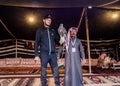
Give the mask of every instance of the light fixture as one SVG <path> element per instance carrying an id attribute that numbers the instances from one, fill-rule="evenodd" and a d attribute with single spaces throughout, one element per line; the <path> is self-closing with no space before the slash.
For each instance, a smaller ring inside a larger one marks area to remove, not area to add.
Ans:
<path id="1" fill-rule="evenodd" d="M 92 6 L 88 6 L 88 9 L 92 9 Z"/>

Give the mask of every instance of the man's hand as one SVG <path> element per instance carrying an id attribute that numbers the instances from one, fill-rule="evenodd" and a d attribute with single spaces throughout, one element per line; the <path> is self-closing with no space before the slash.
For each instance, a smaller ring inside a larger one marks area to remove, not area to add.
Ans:
<path id="1" fill-rule="evenodd" d="M 62 65 L 64 65 L 64 59 L 61 59 L 61 57 L 58 61 L 58 67 Z"/>
<path id="2" fill-rule="evenodd" d="M 36 56 L 34 59 L 35 63 L 37 64 L 40 60 L 39 56 Z"/>
<path id="3" fill-rule="evenodd" d="M 85 64 L 86 63 L 86 59 L 82 59 L 82 64 Z"/>

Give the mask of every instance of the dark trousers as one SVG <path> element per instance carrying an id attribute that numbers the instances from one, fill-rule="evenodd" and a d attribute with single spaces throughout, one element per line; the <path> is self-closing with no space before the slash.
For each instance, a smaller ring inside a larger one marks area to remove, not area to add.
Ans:
<path id="1" fill-rule="evenodd" d="M 41 59 L 41 67 L 42 65 L 41 74 L 41 82 L 42 86 L 47 86 L 46 73 L 47 64 L 49 63 L 52 69 L 52 72 L 55 80 L 55 84 L 56 86 L 60 86 L 59 77 L 59 73 L 58 69 L 57 60 L 56 53 L 50 53 L 52 54 L 47 53 L 43 52 L 45 53 L 41 53 L 41 57 L 40 55 Z"/>

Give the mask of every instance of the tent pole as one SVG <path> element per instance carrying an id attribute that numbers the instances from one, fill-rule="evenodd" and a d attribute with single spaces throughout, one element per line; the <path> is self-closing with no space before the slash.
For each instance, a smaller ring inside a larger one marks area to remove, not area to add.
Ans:
<path id="1" fill-rule="evenodd" d="M 10 35 L 14 38 L 16 42 L 15 46 L 16 48 L 15 56 L 17 59 L 17 39 L 7 27 L 1 19 L 0 20 L 0 21 L 3 26 Z"/>
<path id="2" fill-rule="evenodd" d="M 108 3 L 102 4 L 95 7 L 104 7 L 115 3 L 119 1 L 120 0 L 116 0 L 112 1 Z"/>
<path id="3" fill-rule="evenodd" d="M 81 23 L 85 12 L 85 8 L 83 8 L 81 16 L 77 27 L 80 28 Z"/>
<path id="4" fill-rule="evenodd" d="M 0 21 L 3 26 L 11 36 L 15 39 L 17 38 L 12 34 L 12 33 L 3 22 L 0 18 Z"/>
<path id="5" fill-rule="evenodd" d="M 116 53 L 117 61 L 119 61 L 118 49 L 118 46 L 116 44 Z"/>
<path id="6" fill-rule="evenodd" d="M 17 38 L 16 41 L 16 53 L 15 57 L 17 58 Z"/>
<path id="7" fill-rule="evenodd" d="M 91 75 L 91 61 L 90 50 L 90 46 L 89 33 L 88 22 L 87 9 L 86 7 L 85 14 L 85 19 L 86 31 L 87 43 L 87 48 L 88 54 L 89 66 L 89 72 Z"/>

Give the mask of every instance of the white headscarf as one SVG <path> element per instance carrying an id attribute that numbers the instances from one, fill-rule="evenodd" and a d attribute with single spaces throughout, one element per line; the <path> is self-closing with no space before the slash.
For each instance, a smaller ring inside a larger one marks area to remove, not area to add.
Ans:
<path id="1" fill-rule="evenodd" d="M 67 36 L 65 45 L 66 47 L 66 51 L 68 52 L 69 45 L 70 39 L 70 31 L 75 30 L 77 31 L 75 32 L 78 32 L 78 28 L 76 27 L 73 27 L 69 28 Z"/>

